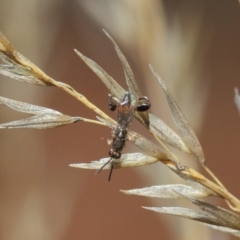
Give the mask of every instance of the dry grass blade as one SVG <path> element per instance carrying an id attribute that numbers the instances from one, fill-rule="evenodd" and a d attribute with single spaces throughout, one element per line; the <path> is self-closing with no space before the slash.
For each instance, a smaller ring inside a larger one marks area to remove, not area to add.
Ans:
<path id="1" fill-rule="evenodd" d="M 152 156 L 156 158 L 161 161 L 167 161 L 169 160 L 177 164 L 177 162 L 168 155 L 162 151 L 160 147 L 159 147 L 155 144 L 141 135 L 134 132 L 130 131 L 128 135 L 128 140 L 130 141 L 140 148 L 146 155 Z"/>
<path id="2" fill-rule="evenodd" d="M 234 100 L 240 114 L 240 97 L 238 88 L 234 88 L 235 96 L 234 95 Z"/>
<path id="3" fill-rule="evenodd" d="M 160 213 L 163 213 L 175 216 L 177 216 L 193 220 L 214 225 L 219 226 L 218 220 L 212 216 L 210 216 L 207 214 L 196 211 L 190 209 L 177 207 L 142 207 L 145 209 L 153 211 Z"/>
<path id="4" fill-rule="evenodd" d="M 169 214 L 169 215 L 182 217 L 188 219 L 194 220 L 202 223 L 214 229 L 224 232 L 232 234 L 236 236 L 240 236 L 240 231 L 236 229 L 222 226 L 222 222 L 219 222 L 219 219 L 213 215 L 204 212 L 200 212 L 193 210 L 185 208 L 175 207 L 142 207 L 145 209 L 150 210 L 155 212 Z"/>
<path id="5" fill-rule="evenodd" d="M 185 167 L 182 171 L 180 171 L 175 167 L 177 166 L 171 162 L 173 161 L 165 161 L 164 163 L 173 171 L 182 178 L 190 183 L 191 183 L 192 186 L 196 186 L 196 187 L 200 186 L 205 187 L 216 194 L 212 194 L 221 197 L 226 200 L 226 201 L 231 208 L 235 211 L 240 212 L 240 203 L 239 199 L 238 199 L 229 192 L 228 192 L 226 188 L 223 188 L 220 186 L 211 181 L 201 174 L 193 169 L 190 168 L 186 166 Z"/>
<path id="6" fill-rule="evenodd" d="M 159 160 L 155 158 L 150 156 L 145 155 L 141 153 L 130 153 L 128 154 L 122 154 L 121 159 L 114 159 L 113 164 L 113 168 L 125 168 L 134 167 L 143 166 L 147 165 L 152 164 L 158 161 Z M 105 163 L 109 161 L 110 157 L 105 158 L 101 159 L 98 161 L 94 161 L 90 163 L 83 163 L 71 164 L 68 166 L 72 167 L 88 169 L 99 169 Z M 111 162 L 104 167 L 104 169 L 110 169 L 111 167 Z"/>
<path id="7" fill-rule="evenodd" d="M 153 186 L 139 189 L 127 190 L 120 190 L 123 192 L 130 195 L 137 195 L 151 197 L 164 198 L 168 198 L 175 199 L 184 198 L 184 196 L 186 196 L 194 198 L 200 198 L 210 196 L 211 194 L 207 189 L 203 189 L 203 188 L 200 190 L 193 187 L 181 184 L 173 184 L 171 185 Z M 178 193 L 178 192 L 182 194 L 178 194 Z"/>
<path id="8" fill-rule="evenodd" d="M 103 30 L 107 37 L 110 39 L 114 46 L 119 58 L 121 62 L 123 67 L 126 80 L 126 82 L 128 86 L 130 92 L 133 96 L 135 101 L 137 101 L 139 97 L 143 96 L 142 95 L 138 86 L 135 80 L 134 75 L 130 67 L 130 66 L 125 57 L 116 43 L 111 36 L 106 32 L 108 31 Z"/>
<path id="9" fill-rule="evenodd" d="M 240 216 L 237 214 L 228 210 L 224 209 L 220 207 L 217 207 L 208 203 L 195 199 L 187 198 L 190 200 L 196 205 L 201 208 L 202 211 L 208 214 L 210 214 L 217 218 L 218 220 L 221 224 L 221 226 L 230 228 L 240 230 Z"/>
<path id="10" fill-rule="evenodd" d="M 91 68 L 93 72 L 97 75 L 110 91 L 113 95 L 120 99 L 122 99 L 122 98 L 125 93 L 125 91 L 112 77 L 95 62 L 85 56 L 77 50 L 75 49 L 76 54 L 87 64 L 89 68 Z"/>
<path id="11" fill-rule="evenodd" d="M 26 103 L 18 101 L 17 101 L 3 97 L 0 96 L 0 104 L 1 104 L 13 109 L 14 110 L 20 112 L 32 114 L 36 115 L 37 114 L 49 113 L 54 114 L 61 114 L 61 113 L 55 110 L 39 106 Z"/>
<path id="12" fill-rule="evenodd" d="M 159 76 L 154 70 L 150 64 L 150 66 L 151 70 L 157 79 L 165 93 L 168 103 L 173 115 L 173 117 L 178 128 L 180 136 L 187 146 L 192 154 L 200 161 L 200 163 L 204 164 L 205 160 L 202 148 L 194 132 L 181 112 L 177 104 L 171 95 L 162 79 Z"/>
<path id="13" fill-rule="evenodd" d="M 84 96 L 76 91 L 70 86 L 66 84 L 55 80 L 48 76 L 40 69 L 19 53 L 16 51 L 10 43 L 0 31 L 0 58 L 8 64 L 0 66 L 0 73 L 21 81 L 35 84 L 43 86 L 49 85 L 58 87 L 59 88 L 71 95 L 80 101 L 86 106 L 90 109 L 94 111 L 99 115 L 108 120 L 114 122 L 111 118 L 93 104 Z M 113 84 L 113 89 L 117 88 L 116 95 L 118 91 L 123 97 L 124 91 L 115 81 Z"/>
<path id="14" fill-rule="evenodd" d="M 122 64 L 124 72 L 127 85 L 128 85 L 129 91 L 131 94 L 133 98 L 134 102 L 137 102 L 139 98 L 143 96 L 135 80 L 135 78 L 130 66 L 125 57 L 116 43 L 112 37 L 104 30 L 103 29 L 104 32 L 111 41 L 113 44 L 120 60 Z M 147 127 L 149 126 L 149 117 L 147 111 L 143 111 L 145 112 L 135 112 L 135 115 L 137 119 Z"/>
<path id="15" fill-rule="evenodd" d="M 43 86 L 49 85 L 58 87 L 74 97 L 80 101 L 86 106 L 90 109 L 94 111 L 99 115 L 108 120 L 114 122 L 111 118 L 93 104 L 84 96 L 76 91 L 70 86 L 66 84 L 55 80 L 48 76 L 40 69 L 19 53 L 16 51 L 10 43 L 0 31 L 0 58 L 8 64 L 0 66 L 0 73 L 21 81 L 35 84 Z M 121 87 L 117 88 L 119 86 L 115 81 L 114 85 L 118 90 L 120 93 L 122 89 L 122 95 L 124 94 L 124 90 Z"/>
<path id="16" fill-rule="evenodd" d="M 240 237 L 240 231 L 238 230 L 233 229 L 225 227 L 213 225 L 211 224 L 204 223 L 205 225 L 216 230 L 217 230 L 227 233 L 232 234 L 236 236 Z"/>
<path id="17" fill-rule="evenodd" d="M 182 140 L 179 135 L 178 135 L 170 128 L 169 128 L 167 124 L 160 119 L 154 115 L 150 113 L 149 115 L 150 119 L 150 131 L 152 132 L 158 137 L 162 140 L 174 147 L 184 152 L 190 153 L 189 152 L 189 150 L 185 144 Z"/>
<path id="18" fill-rule="evenodd" d="M 42 86 L 46 86 L 47 84 L 37 78 L 30 73 L 29 69 L 27 69 L 15 63 L 16 64 L 12 64 L 11 61 L 8 61 L 8 64 L 0 65 L 0 74 L 1 74 L 8 77 L 22 82 L 29 83 Z M 0 58 L 3 59 L 3 56 L 0 52 Z"/>
<path id="19" fill-rule="evenodd" d="M 32 117 L 20 120 L 10 122 L 2 124 L 0 124 L 0 128 L 29 128 L 38 129 L 53 128 L 61 126 L 68 124 L 74 123 L 83 119 L 80 117 L 71 117 L 63 114 L 55 110 L 34 105 L 2 97 L 0 97 L 0 104 L 8 107 L 16 111 L 35 115 L 37 115 Z M 85 122 L 87 120 L 85 119 L 84 119 Z"/>
<path id="20" fill-rule="evenodd" d="M 40 69 L 30 61 L 22 55 L 16 51 L 4 35 L 0 32 L 0 58 L 8 65 L 1 65 L 0 69 L 0 73 L 7 76 L 20 81 L 34 84 L 44 86 L 48 85 L 52 85 L 52 80 Z"/>
<path id="21" fill-rule="evenodd" d="M 3 124 L 0 124 L 0 128 L 23 128 L 40 129 L 53 128 L 77 122 L 81 120 L 81 118 L 79 117 L 71 117 L 66 115 L 60 114 L 48 113 L 44 113 L 46 114 L 39 114 L 35 116 L 25 119 L 11 122 Z"/>

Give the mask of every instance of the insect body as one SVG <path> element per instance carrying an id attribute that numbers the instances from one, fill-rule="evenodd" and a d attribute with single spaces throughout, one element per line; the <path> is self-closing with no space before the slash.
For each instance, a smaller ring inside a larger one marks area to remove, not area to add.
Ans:
<path id="1" fill-rule="evenodd" d="M 111 166 L 110 172 L 108 180 L 110 181 L 113 168 L 113 164 L 112 159 L 119 159 L 121 156 L 121 152 L 124 146 L 127 139 L 128 130 L 133 118 L 135 110 L 136 111 L 140 111 L 142 112 L 147 110 L 150 108 L 151 104 L 147 97 L 143 97 L 139 98 L 139 103 L 141 100 L 141 104 L 135 107 L 132 103 L 131 98 L 131 94 L 128 92 L 126 92 L 122 100 L 119 104 L 114 103 L 111 94 L 110 96 L 109 109 L 113 111 L 117 109 L 117 123 L 118 123 L 116 127 L 113 131 L 112 147 L 109 152 L 109 156 L 112 157 L 96 172 L 98 173 L 110 162 L 111 162 Z"/>

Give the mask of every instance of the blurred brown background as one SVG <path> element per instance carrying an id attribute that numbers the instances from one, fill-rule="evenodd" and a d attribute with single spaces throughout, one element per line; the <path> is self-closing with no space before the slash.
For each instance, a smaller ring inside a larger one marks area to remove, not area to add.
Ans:
<path id="1" fill-rule="evenodd" d="M 125 87 L 123 71 L 112 45 L 102 31 L 103 27 L 112 35 L 129 61 L 143 93 L 151 98 L 153 112 L 174 128 L 173 122 L 162 92 L 148 68 L 148 63 L 152 64 L 162 77 L 198 136 L 202 144 L 209 167 L 235 196 L 240 198 L 239 182 L 240 154 L 239 150 L 240 134 L 240 118 L 233 101 L 233 87 L 240 87 L 240 7 L 238 1 L 216 0 L 183 1 L 171 0 L 167 1 L 153 0 L 146 1 L 128 0 L 113 1 L 109 0 L 54 0 L 50 1 L 24 0 L 0 0 L 0 29 L 18 51 L 28 58 L 54 79 L 68 83 L 103 110 L 108 113 L 108 92 L 95 75 L 73 52 L 74 47 L 101 65 L 105 70 Z M 94 171 L 76 169 L 68 167 L 70 163 L 90 162 L 107 156 L 109 148 L 105 141 L 110 137 L 110 130 L 96 125 L 79 123 L 60 128 L 45 130 L 0 130 L 0 240 L 26 240 L 125 239 L 197 239 L 236 239 L 230 235 L 211 230 L 197 223 L 144 210 L 140 206 L 181 206 L 194 207 L 184 201 L 173 201 L 124 195 L 118 190 L 137 188 L 161 184 L 179 183 L 180 179 L 174 176 L 165 166 L 158 164 L 140 168 L 114 171 L 111 183 L 107 182 L 108 171 L 104 171 L 96 177 Z M 69 115 L 95 118 L 95 115 L 74 99 L 58 89 L 52 87 L 46 88 L 17 82 L 11 79 L 1 76 L 0 87 L 0 95 L 17 100 L 52 108 Z M 1 123 L 22 118 L 26 116 L 1 107 L 0 112 Z M 198 164 L 190 157 L 176 152 L 184 163 L 198 169 Z M 149 136 L 135 120 L 131 128 Z M 138 151 L 135 147 L 128 143 L 125 151 Z M 225 203 L 217 200 L 215 203 L 225 207 Z"/>

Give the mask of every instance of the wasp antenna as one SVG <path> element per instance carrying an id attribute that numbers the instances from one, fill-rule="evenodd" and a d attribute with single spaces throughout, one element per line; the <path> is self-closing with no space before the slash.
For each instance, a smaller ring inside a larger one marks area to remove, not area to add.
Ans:
<path id="1" fill-rule="evenodd" d="M 113 163 L 111 161 L 111 167 L 108 179 L 109 182 L 111 179 L 113 168 Z"/>
<path id="2" fill-rule="evenodd" d="M 113 159 L 111 158 L 95 173 L 95 174 L 99 174 L 97 173 L 101 172 L 101 170 Z"/>

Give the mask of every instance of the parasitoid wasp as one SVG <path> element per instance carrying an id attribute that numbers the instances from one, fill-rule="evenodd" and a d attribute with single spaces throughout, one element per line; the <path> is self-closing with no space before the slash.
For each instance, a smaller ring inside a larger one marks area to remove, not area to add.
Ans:
<path id="1" fill-rule="evenodd" d="M 113 169 L 113 162 L 112 160 L 121 158 L 121 152 L 124 146 L 127 139 L 128 130 L 133 118 L 135 111 L 143 112 L 148 110 L 151 106 L 151 102 L 149 100 L 146 96 L 140 97 L 138 100 L 138 105 L 135 106 L 132 102 L 131 96 L 130 92 L 126 92 L 120 104 L 116 104 L 113 100 L 113 98 L 111 94 L 110 97 L 109 104 L 109 108 L 112 112 L 113 111 L 117 110 L 117 125 L 115 129 L 113 129 L 112 140 L 112 147 L 109 152 L 110 159 L 95 173 L 97 174 L 110 162 L 111 162 L 111 166 L 108 181 L 110 181 Z"/>

